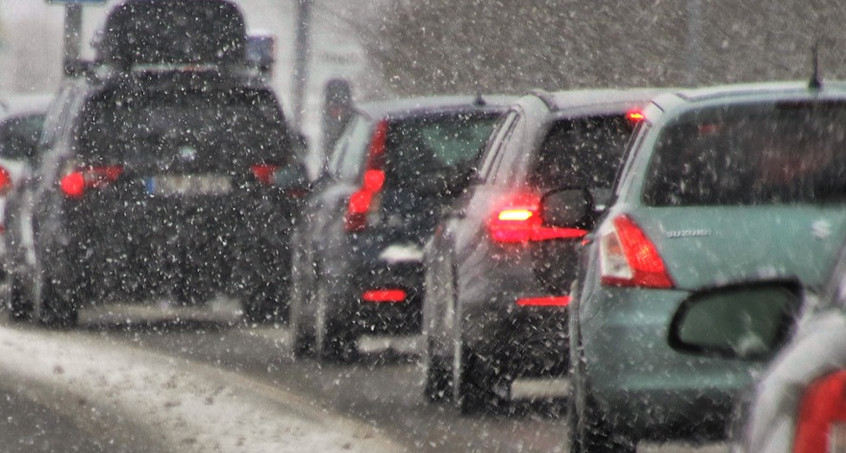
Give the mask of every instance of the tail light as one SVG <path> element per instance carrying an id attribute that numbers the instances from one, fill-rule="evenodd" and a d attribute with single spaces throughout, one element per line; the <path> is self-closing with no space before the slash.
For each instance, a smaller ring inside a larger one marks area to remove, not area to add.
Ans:
<path id="1" fill-rule="evenodd" d="M 272 164 L 257 164 L 250 167 L 252 173 L 256 179 L 264 185 L 272 185 L 274 175 L 279 166 Z"/>
<path id="2" fill-rule="evenodd" d="M 803 396 L 799 412 L 793 449 L 794 453 L 837 453 L 846 452 L 846 371 L 839 371 L 823 377 L 813 382 L 806 390 Z"/>
<path id="3" fill-rule="evenodd" d="M 631 218 L 625 215 L 621 215 L 613 220 L 613 229 L 600 237 L 600 262 L 602 283 L 606 285 L 658 288 L 672 288 L 674 285 L 654 244 Z"/>
<path id="4" fill-rule="evenodd" d="M 522 307 L 531 306 L 554 307 L 565 307 L 570 304 L 571 296 L 542 296 L 540 297 L 529 297 L 517 299 L 516 304 Z"/>
<path id="5" fill-rule="evenodd" d="M 350 196 L 344 221 L 344 227 L 346 232 L 360 232 L 367 228 L 369 218 L 378 211 L 381 199 L 380 194 L 385 181 L 384 162 L 384 157 L 388 128 L 388 122 L 384 120 L 379 122 L 371 138 L 370 145 L 368 152 L 364 176 L 361 188 Z"/>
<path id="6" fill-rule="evenodd" d="M 123 172 L 123 166 L 89 166 L 87 167 L 80 167 L 76 170 L 64 176 L 60 181 L 60 188 L 67 197 L 72 198 L 79 198 L 83 196 L 86 190 L 93 189 L 101 189 L 117 181 L 120 176 Z"/>
<path id="7" fill-rule="evenodd" d="M 386 302 L 391 303 L 403 302 L 407 297 L 406 291 L 402 289 L 374 289 L 372 290 L 368 290 L 363 292 L 361 297 L 363 301 L 367 302 L 378 303 Z"/>
<path id="8" fill-rule="evenodd" d="M 12 181 L 11 176 L 7 169 L 1 166 L 0 167 L 0 196 L 5 195 L 10 190 L 12 185 Z"/>
<path id="9" fill-rule="evenodd" d="M 488 230 L 490 238 L 495 242 L 502 243 L 521 243 L 533 241 L 542 241 L 556 239 L 569 239 L 580 238 L 586 235 L 587 231 L 576 228 L 564 228 L 544 226 L 540 215 L 541 207 L 541 201 L 539 196 L 533 193 L 525 193 L 516 195 L 506 199 L 494 212 L 488 223 Z"/>
<path id="10" fill-rule="evenodd" d="M 639 123 L 645 119 L 645 115 L 642 110 L 638 109 L 630 109 L 626 114 L 626 119 L 632 123 Z"/>

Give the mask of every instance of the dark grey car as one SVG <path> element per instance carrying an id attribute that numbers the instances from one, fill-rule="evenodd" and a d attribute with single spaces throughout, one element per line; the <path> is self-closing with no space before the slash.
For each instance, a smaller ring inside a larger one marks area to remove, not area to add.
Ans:
<path id="1" fill-rule="evenodd" d="M 307 201 L 294 244 L 300 245 L 294 251 L 290 321 L 297 352 L 304 352 L 314 349 L 321 360 L 343 360 L 354 356 L 357 337 L 362 335 L 411 334 L 420 332 L 423 276 L 422 265 L 422 247 L 432 233 L 440 213 L 467 186 L 480 149 L 511 99 L 460 97 L 407 99 L 361 105 L 336 145 L 325 173 L 314 185 L 314 191 Z"/>
<path id="2" fill-rule="evenodd" d="M 551 93 L 539 92 L 523 97 L 510 108 L 489 141 L 470 187 L 452 206 L 427 247 L 425 260 L 426 280 L 424 314 L 426 397 L 434 401 L 452 397 L 462 412 L 468 412 L 506 401 L 515 378 L 563 376 L 568 368 L 566 306 L 569 300 L 568 290 L 555 289 L 574 278 L 577 261 L 576 249 L 594 221 L 594 212 L 586 212 L 577 228 L 554 228 L 543 225 L 542 213 L 559 189 L 582 187 L 600 207 L 607 197 L 628 140 L 637 122 L 638 112 L 657 91 L 653 90 L 589 90 Z"/>

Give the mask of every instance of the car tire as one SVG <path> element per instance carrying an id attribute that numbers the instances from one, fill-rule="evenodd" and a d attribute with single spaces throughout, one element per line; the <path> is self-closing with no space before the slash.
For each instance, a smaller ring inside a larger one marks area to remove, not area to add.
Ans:
<path id="1" fill-rule="evenodd" d="M 56 284 L 52 278 L 45 277 L 42 272 L 40 277 L 41 291 L 41 302 L 38 317 L 39 322 L 46 327 L 57 328 L 69 328 L 75 326 L 78 321 L 78 310 L 74 301 L 69 299 L 58 289 Z"/>
<path id="2" fill-rule="evenodd" d="M 452 373 L 453 393 L 453 401 L 456 407 L 462 415 L 470 415 L 491 410 L 500 404 L 499 398 L 492 390 L 492 379 L 480 364 L 480 358 L 469 347 L 458 341 L 454 352 Z"/>
<path id="3" fill-rule="evenodd" d="M 424 356 L 425 380 L 424 395 L 427 401 L 435 403 L 450 400 L 452 396 L 452 369 L 449 359 L 434 354 L 434 346 L 431 339 L 427 339 L 427 344 Z"/>
<path id="4" fill-rule="evenodd" d="M 573 391 L 568 399 L 567 406 L 568 441 L 570 453 L 636 453 L 637 447 L 637 441 L 625 437 L 614 429 L 597 407 L 588 389 L 583 376 L 573 372 L 571 367 L 570 380 L 573 386 Z"/>
<path id="5" fill-rule="evenodd" d="M 341 325 L 341 321 L 334 318 L 329 307 L 329 296 L 325 283 L 318 281 L 316 295 L 317 312 L 315 318 L 315 354 L 318 361 L 329 363 L 336 363 L 351 362 L 357 358 L 357 352 L 355 338 L 350 328 Z"/>
<path id="6" fill-rule="evenodd" d="M 9 320 L 13 322 L 23 322 L 31 320 L 34 307 L 32 299 L 28 297 L 26 290 L 19 276 L 12 273 L 9 277 L 9 286 L 7 290 L 9 316 Z"/>
<path id="7" fill-rule="evenodd" d="M 290 333 L 292 353 L 295 358 L 302 358 L 312 354 L 314 351 L 314 345 L 315 341 L 313 333 L 309 331 L 304 318 L 303 306 L 306 302 L 305 288 L 298 283 L 292 283 L 292 287 L 288 318 L 289 318 L 288 325 Z"/>

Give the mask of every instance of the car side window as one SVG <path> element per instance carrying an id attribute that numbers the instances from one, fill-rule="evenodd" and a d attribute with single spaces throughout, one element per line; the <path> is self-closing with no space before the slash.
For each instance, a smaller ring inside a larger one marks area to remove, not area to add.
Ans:
<path id="1" fill-rule="evenodd" d="M 634 160 L 634 155 L 636 151 L 640 146 L 644 139 L 648 134 L 650 124 L 646 121 L 642 121 L 634 130 L 627 146 L 623 158 L 623 164 L 616 175 L 612 191 L 614 198 L 618 197 L 623 177 L 627 174 Z"/>
<path id="2" fill-rule="evenodd" d="M 373 128 L 373 122 L 363 117 L 359 117 L 358 121 L 351 127 L 349 138 L 344 147 L 338 161 L 333 175 L 337 179 L 347 181 L 353 181 L 359 178 L 364 164 L 365 155 L 369 147 Z"/>
<path id="3" fill-rule="evenodd" d="M 519 114 L 515 111 L 509 111 L 502 119 L 492 135 L 483 154 L 482 162 L 478 172 L 481 179 L 487 182 L 492 175 L 492 170 L 501 157 L 501 153 L 505 139 L 510 133 Z"/>

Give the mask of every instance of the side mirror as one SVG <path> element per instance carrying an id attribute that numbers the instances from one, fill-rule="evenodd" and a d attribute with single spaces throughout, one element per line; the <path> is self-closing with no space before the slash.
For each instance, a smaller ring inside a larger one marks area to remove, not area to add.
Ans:
<path id="1" fill-rule="evenodd" d="M 673 349 L 696 355 L 725 357 L 739 359 L 764 359 L 770 357 L 787 339 L 797 319 L 802 300 L 801 287 L 797 282 L 759 282 L 718 288 L 696 293 L 681 305 L 671 321 L 668 342 Z"/>
<path id="2" fill-rule="evenodd" d="M 294 163 L 278 169 L 274 175 L 274 185 L 283 190 L 299 190 L 306 189 L 309 183 L 307 172 L 304 166 L 298 163 Z"/>
<path id="3" fill-rule="evenodd" d="M 541 217 L 544 225 L 553 227 L 570 228 L 580 226 L 588 222 L 589 217 L 593 210 L 594 201 L 590 193 L 584 189 L 560 189 L 548 193 L 544 196 L 541 202 Z"/>

